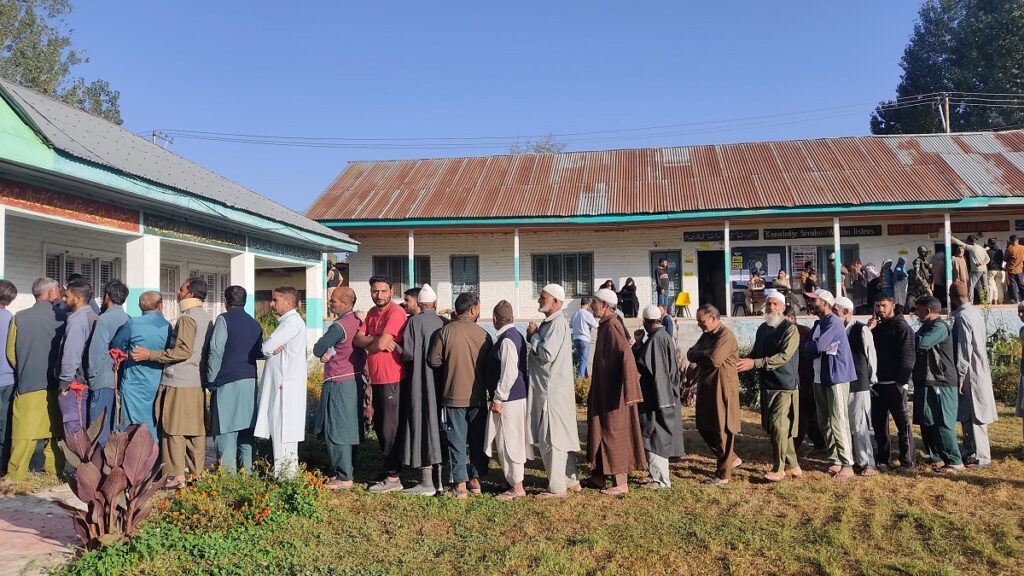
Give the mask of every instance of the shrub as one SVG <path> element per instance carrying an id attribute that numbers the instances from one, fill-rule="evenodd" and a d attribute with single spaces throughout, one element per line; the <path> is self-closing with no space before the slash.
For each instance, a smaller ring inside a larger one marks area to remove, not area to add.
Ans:
<path id="1" fill-rule="evenodd" d="M 994 395 L 997 401 L 1013 405 L 1016 401 L 1018 383 L 1020 378 L 1021 344 L 1021 339 L 1000 328 L 988 338 L 988 348 Z"/>
<path id="2" fill-rule="evenodd" d="M 740 394 L 740 401 L 741 405 L 753 409 L 759 407 L 760 401 L 760 391 L 759 370 L 751 370 L 739 374 Z M 742 358 L 749 356 L 751 349 L 748 347 L 742 347 L 739 351 L 739 357 Z"/>
<path id="3" fill-rule="evenodd" d="M 256 319 L 260 325 L 263 331 L 263 337 L 264 339 L 268 338 L 273 331 L 277 328 L 279 322 L 277 317 L 272 313 L 265 313 L 257 316 Z"/>
<path id="4" fill-rule="evenodd" d="M 575 390 L 575 399 L 577 404 L 580 405 L 586 404 L 591 382 L 590 376 L 585 378 L 575 378 L 574 386 Z"/>

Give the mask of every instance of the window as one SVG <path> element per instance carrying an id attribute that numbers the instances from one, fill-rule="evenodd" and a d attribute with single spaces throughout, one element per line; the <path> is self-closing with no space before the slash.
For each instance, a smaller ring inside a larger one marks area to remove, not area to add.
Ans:
<path id="1" fill-rule="evenodd" d="M 472 293 L 479 296 L 480 290 L 478 256 L 451 256 L 452 297 L 453 307 L 455 298 L 462 293 Z"/>
<path id="2" fill-rule="evenodd" d="M 536 254 L 532 255 L 533 267 L 533 278 L 535 286 L 535 293 L 539 295 L 544 286 L 550 283 L 561 284 L 565 290 L 568 298 L 575 298 L 592 295 L 593 289 L 593 253 L 567 253 L 565 254 Z"/>
<path id="3" fill-rule="evenodd" d="M 204 279 L 207 285 L 207 295 L 204 304 L 204 308 L 211 318 L 213 318 L 226 311 L 223 305 L 223 294 L 229 283 L 228 274 L 224 273 L 198 270 L 192 270 L 190 273 L 190 278 L 197 277 Z"/>
<path id="4" fill-rule="evenodd" d="M 178 271 L 178 267 L 174 266 L 161 266 L 160 271 L 160 291 L 163 304 L 163 316 L 170 322 L 176 321 L 178 314 L 177 295 L 177 291 L 180 285 Z"/>
<path id="5" fill-rule="evenodd" d="M 408 256 L 374 256 L 372 266 L 374 276 L 382 276 L 389 279 L 392 283 L 393 291 L 396 296 L 400 296 L 409 287 L 408 268 Z M 415 281 L 418 286 L 426 283 L 430 283 L 430 256 L 415 256 Z"/>
<path id="6" fill-rule="evenodd" d="M 92 286 L 95 297 L 99 297 L 105 285 L 119 275 L 119 259 L 115 258 L 106 259 L 83 256 L 77 256 L 67 253 L 51 253 L 46 256 L 45 275 L 64 285 L 71 274 L 81 274 Z"/>

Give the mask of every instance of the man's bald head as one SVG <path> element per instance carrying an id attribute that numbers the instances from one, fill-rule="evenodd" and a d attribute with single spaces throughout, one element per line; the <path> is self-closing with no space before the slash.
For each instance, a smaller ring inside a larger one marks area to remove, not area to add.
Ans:
<path id="1" fill-rule="evenodd" d="M 139 298 L 139 306 L 142 312 L 159 310 L 162 304 L 162 297 L 160 293 L 155 291 L 146 291 L 141 294 Z"/>
<path id="2" fill-rule="evenodd" d="M 352 310 L 356 302 L 356 294 L 349 286 L 340 286 L 335 288 L 332 292 L 328 302 L 330 310 L 333 314 L 342 315 Z"/>
<path id="3" fill-rule="evenodd" d="M 949 293 L 951 309 L 956 308 L 970 301 L 968 286 L 963 281 L 955 281 L 950 286 Z"/>

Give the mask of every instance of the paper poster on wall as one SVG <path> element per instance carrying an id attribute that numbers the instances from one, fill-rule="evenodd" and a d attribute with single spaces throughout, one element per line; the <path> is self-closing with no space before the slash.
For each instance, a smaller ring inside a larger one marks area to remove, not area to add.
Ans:
<path id="1" fill-rule="evenodd" d="M 690 271 L 684 271 L 683 276 L 686 277 L 692 277 L 694 276 L 694 272 Z"/>
<path id="2" fill-rule="evenodd" d="M 905 256 L 909 254 L 909 250 L 907 249 L 900 249 L 896 252 L 901 256 Z"/>
<path id="3" fill-rule="evenodd" d="M 767 253 L 767 276 L 775 276 L 781 268 L 781 254 L 775 253 Z"/>
<path id="4" fill-rule="evenodd" d="M 684 260 L 684 264 L 691 264 L 691 266 L 695 262 L 693 257 L 685 257 Z"/>

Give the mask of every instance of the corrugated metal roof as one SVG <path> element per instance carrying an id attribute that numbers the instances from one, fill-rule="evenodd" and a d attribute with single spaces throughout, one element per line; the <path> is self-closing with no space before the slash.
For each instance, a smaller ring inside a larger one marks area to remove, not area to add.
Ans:
<path id="1" fill-rule="evenodd" d="M 608 214 L 651 214 L 700 210 L 945 201 L 974 197 L 1024 196 L 1024 130 L 995 133 L 945 134 L 910 136 L 876 136 L 551 154 L 417 160 L 402 184 L 386 177 L 392 169 L 411 161 L 352 162 L 305 214 L 319 220 L 521 217 Z"/>
<path id="2" fill-rule="evenodd" d="M 14 99 L 56 149 L 75 157 L 183 191 L 330 238 L 351 242 L 347 235 L 328 228 L 171 152 L 114 124 L 39 93 L 4 80 L 0 80 L 3 87 Z M 405 183 L 396 180 L 391 187 L 396 191 Z M 409 162 L 410 168 L 417 163 Z"/>

